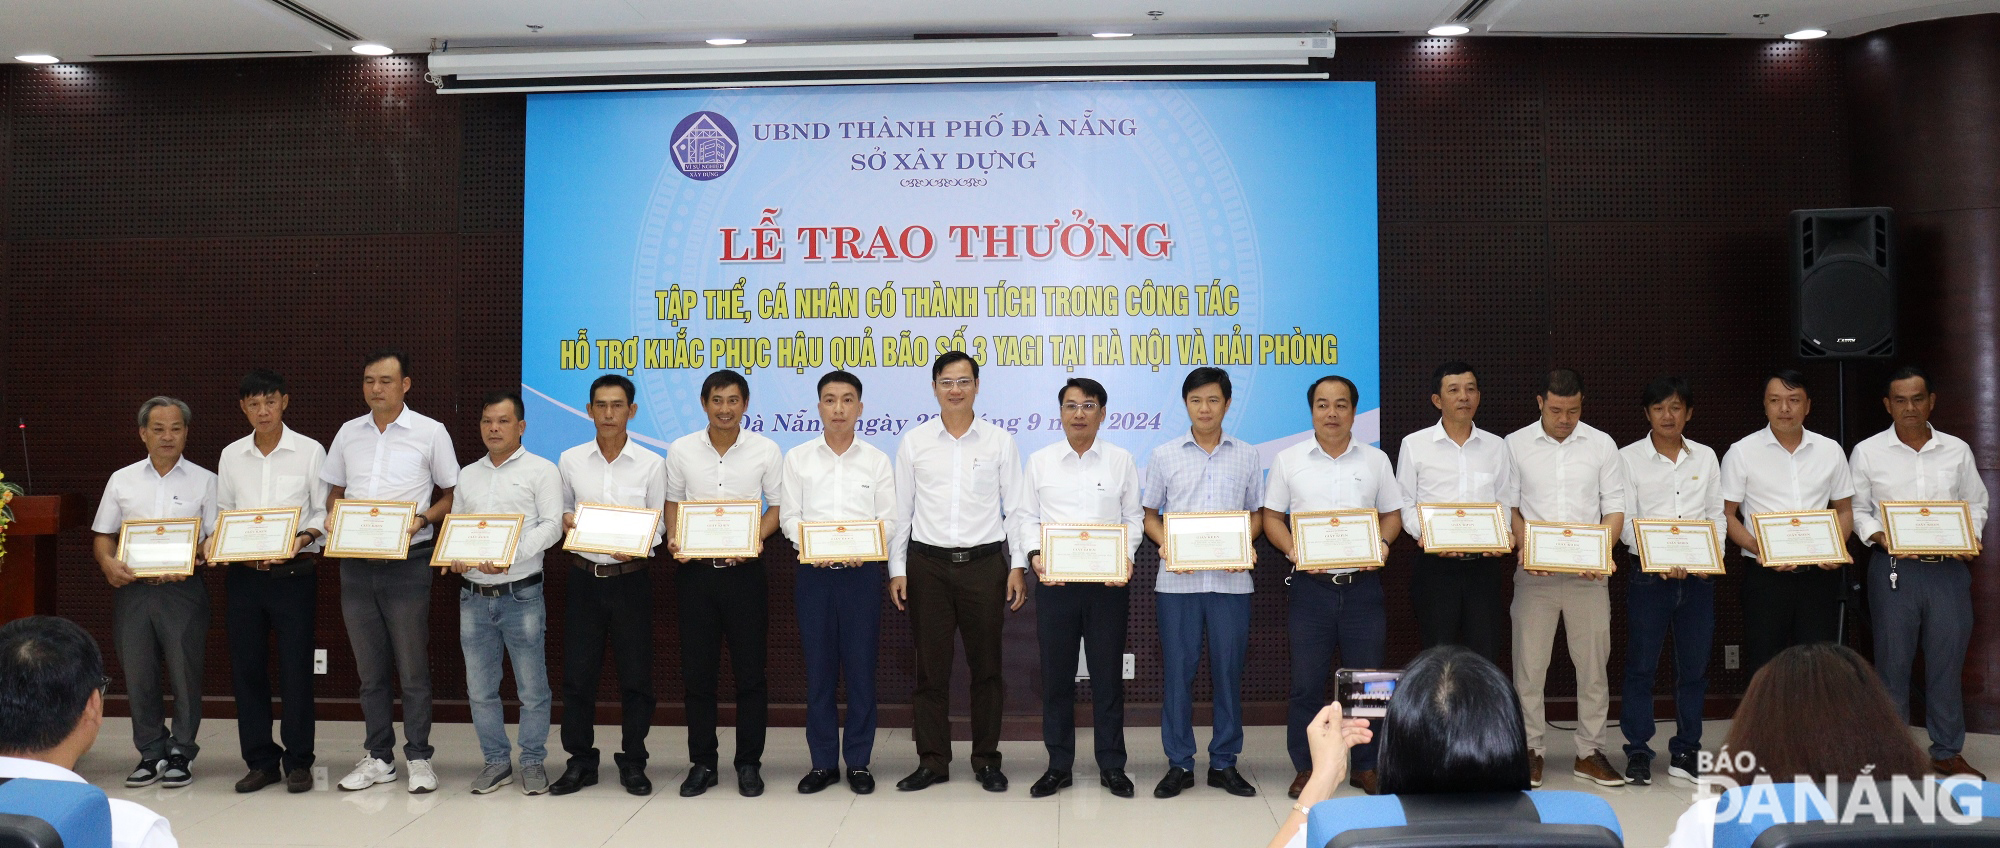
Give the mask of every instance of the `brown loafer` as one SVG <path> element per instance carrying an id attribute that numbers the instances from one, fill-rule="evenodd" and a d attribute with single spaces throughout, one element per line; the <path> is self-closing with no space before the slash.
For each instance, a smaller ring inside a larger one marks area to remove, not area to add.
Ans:
<path id="1" fill-rule="evenodd" d="M 283 778 L 278 768 L 274 767 L 269 769 L 253 769 L 236 783 L 234 788 L 237 793 L 251 793 L 281 782 Z"/>
<path id="2" fill-rule="evenodd" d="M 1371 796 L 1380 794 L 1379 773 L 1375 770 L 1363 770 L 1354 772 L 1350 777 L 1350 785 Z"/>
<path id="3" fill-rule="evenodd" d="M 1969 765 L 1962 755 L 1955 755 L 1951 758 L 1933 761 L 1933 768 L 1939 775 L 1944 776 L 1966 775 L 1974 777 L 1982 782 L 1986 780 L 1986 776 Z"/>
<path id="4" fill-rule="evenodd" d="M 1576 759 L 1573 769 L 1573 775 L 1605 787 L 1617 787 L 1626 785 L 1626 780 L 1612 766 L 1602 751 L 1593 751 L 1589 756 Z"/>
<path id="5" fill-rule="evenodd" d="M 1303 771 L 1299 771 L 1288 789 L 1288 797 L 1292 799 L 1298 799 L 1308 781 L 1312 774 L 1312 770 L 1308 769 Z"/>
<path id="6" fill-rule="evenodd" d="M 1538 788 L 1542 785 L 1543 757 L 1540 753 L 1530 750 L 1528 753 L 1530 773 L 1530 783 L 1532 788 Z"/>

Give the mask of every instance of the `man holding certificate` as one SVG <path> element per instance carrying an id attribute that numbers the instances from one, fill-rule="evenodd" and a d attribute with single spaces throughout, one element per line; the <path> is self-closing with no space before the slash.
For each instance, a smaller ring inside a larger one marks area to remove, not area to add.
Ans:
<path id="1" fill-rule="evenodd" d="M 436 524 L 451 508 L 459 470 L 450 436 L 442 424 L 407 407 L 404 402 L 412 382 L 406 354 L 386 348 L 368 354 L 364 363 L 364 395 L 371 413 L 346 422 L 335 435 L 320 476 L 328 485 L 330 550 L 338 552 L 344 544 L 367 550 L 407 549 L 400 559 L 352 557 L 340 559 L 341 607 L 361 683 L 359 696 L 365 720 L 367 753 L 338 785 L 349 792 L 394 780 L 394 689 L 400 684 L 411 794 L 435 791 L 437 777 L 430 763 L 431 689 L 428 650 L 432 539 Z M 339 501 L 350 498 L 378 502 L 351 518 L 341 513 Z M 398 505 L 415 513 L 406 521 L 363 521 L 379 509 L 383 518 L 401 514 Z M 343 532 L 344 521 L 356 522 L 350 532 Z"/>
<path id="2" fill-rule="evenodd" d="M 1583 398 L 1580 376 L 1571 369 L 1551 370 L 1543 391 L 1536 396 L 1541 419 L 1506 436 L 1515 482 L 1514 536 L 1522 540 L 1521 569 L 1515 576 L 1512 637 L 1515 685 L 1522 702 L 1532 785 L 1540 786 L 1548 725 L 1543 694 L 1557 626 L 1562 623 L 1577 678 L 1578 710 L 1573 775 L 1607 787 L 1626 783 L 1605 756 L 1609 700 L 1607 673 L 1610 648 L 1610 604 L 1605 580 L 1611 569 L 1610 542 L 1623 526 L 1626 498 L 1623 466 L 1614 441 L 1605 433 L 1580 421 Z M 1528 534 L 1545 532 L 1557 554 L 1538 554 L 1538 540 Z M 1564 555 L 1579 551 L 1595 554 L 1588 562 Z M 1577 547 L 1559 547 L 1563 541 L 1579 541 Z"/>
<path id="3" fill-rule="evenodd" d="M 1793 645 L 1837 639 L 1839 631 L 1840 570 L 1846 559 L 1844 541 L 1852 525 L 1851 500 L 1854 492 L 1849 465 L 1838 443 L 1803 427 L 1812 402 L 1804 374 L 1785 368 L 1765 380 L 1763 400 L 1768 426 L 1732 444 L 1720 463 L 1728 535 L 1756 565 L 1744 575 L 1745 675 L 1750 676 L 1780 651 Z M 1827 521 L 1807 552 L 1824 551 L 1820 563 L 1764 565 L 1764 558 L 1800 562 L 1789 540 L 1775 540 L 1768 550 L 1754 519 L 1761 514 L 1834 510 L 1837 525 Z"/>
<path id="4" fill-rule="evenodd" d="M 783 460 L 779 499 L 781 529 L 800 551 L 801 560 L 794 579 L 796 614 L 808 685 L 806 734 L 812 768 L 797 784 L 800 794 L 814 794 L 840 781 L 840 764 L 845 759 L 848 785 L 858 794 L 870 794 L 876 786 L 869 768 L 877 725 L 875 678 L 889 523 L 894 520 L 896 500 L 894 473 L 888 454 L 855 437 L 855 424 L 863 414 L 861 379 L 838 369 L 820 377 L 817 386 L 821 436 L 791 449 Z M 838 689 L 844 677 L 847 689 L 847 714 L 844 735 L 840 724 Z"/>
<path id="5" fill-rule="evenodd" d="M 634 384 L 622 375 L 605 373 L 590 384 L 588 409 L 596 431 L 594 440 L 564 451 L 557 462 L 562 481 L 565 528 L 572 532 L 569 545 L 610 550 L 626 538 L 579 524 L 580 503 L 655 512 L 650 529 L 641 531 L 633 554 L 580 550 L 573 570 L 567 575 L 563 665 L 564 699 L 561 740 L 569 759 L 563 774 L 551 785 L 551 795 L 566 795 L 596 783 L 600 754 L 594 743 L 596 701 L 607 640 L 614 662 L 621 699 L 621 752 L 614 755 L 622 786 L 633 795 L 649 795 L 653 787 L 645 774 L 648 752 L 645 745 L 655 705 L 652 674 L 654 549 L 661 535 L 658 512 L 664 508 L 666 477 L 663 457 L 631 439 L 627 428 L 636 411 Z"/>
<path id="6" fill-rule="evenodd" d="M 933 392 L 941 410 L 938 417 L 909 429 L 901 439 L 895 461 L 897 516 L 889 563 L 891 600 L 901 609 L 907 605 L 915 642 L 916 664 L 912 736 L 920 760 L 918 768 L 898 783 L 898 791 L 917 791 L 947 780 L 951 751 L 949 696 L 956 635 L 963 635 L 971 681 L 972 766 L 976 780 L 988 791 L 1003 792 L 1008 787 L 998 748 L 1004 692 L 1001 670 L 1003 607 L 1017 611 L 1026 599 L 1023 569 L 1010 567 L 1002 550 L 1025 495 L 1017 446 L 1008 431 L 977 416 L 978 363 L 962 351 L 947 351 L 932 362 Z"/>
<path id="7" fill-rule="evenodd" d="M 1437 425 L 1406 435 L 1399 448 L 1396 470 L 1398 484 L 1411 503 L 1402 512 L 1402 528 L 1429 548 L 1434 540 L 1424 539 L 1421 504 L 1479 504 L 1510 508 L 1501 498 L 1512 489 L 1512 463 L 1503 438 L 1474 424 L 1481 398 L 1477 376 L 1470 364 L 1454 361 L 1439 365 L 1433 373 L 1431 401 L 1441 414 Z M 1474 552 L 1420 550 L 1413 559 L 1410 593 L 1422 646 L 1427 649 L 1442 644 L 1461 644 L 1498 664 L 1504 655 L 1509 640 L 1505 585 L 1513 569 L 1504 551 Z M 1502 524 L 1511 524 L 1511 515 L 1503 515 Z"/>
<path id="8" fill-rule="evenodd" d="M 1065 439 L 1036 451 L 1027 459 L 1015 559 L 1033 569 L 1042 582 L 1035 593 L 1043 688 L 1043 736 L 1049 755 L 1048 769 L 1030 788 L 1031 797 L 1046 797 L 1071 784 L 1075 750 L 1075 675 L 1081 641 L 1091 684 L 1095 758 L 1101 784 L 1120 797 L 1133 797 L 1134 785 L 1125 772 L 1123 665 L 1131 559 L 1142 539 L 1143 517 L 1136 464 L 1127 450 L 1095 440 L 1106 413 L 1107 393 L 1099 382 L 1086 378 L 1070 378 L 1059 391 L 1058 400 Z M 1062 544 L 1056 551 L 1042 546 L 1053 532 L 1079 539 L 1094 535 L 1123 542 L 1096 546 Z"/>
<path id="9" fill-rule="evenodd" d="M 313 659 L 317 593 L 313 551 L 324 532 L 328 486 L 319 478 L 326 454 L 320 443 L 288 428 L 282 420 L 290 398 L 282 375 L 258 368 L 242 378 L 239 404 L 254 432 L 223 449 L 218 463 L 220 523 L 229 529 L 212 537 L 211 561 L 227 561 L 225 615 L 241 752 L 250 772 L 235 785 L 238 792 L 253 792 L 283 780 L 289 793 L 307 792 L 313 787 L 315 731 Z M 240 531 L 282 522 L 290 516 L 290 533 L 281 528 L 270 540 L 284 547 L 282 556 L 253 551 L 255 536 Z M 273 741 L 271 680 L 268 667 L 274 643 L 283 704 L 280 745 Z M 262 553 L 264 558 L 243 560 L 245 553 Z"/>
<path id="10" fill-rule="evenodd" d="M 1242 748 L 1241 679 L 1247 657 L 1252 579 L 1249 569 L 1175 571 L 1163 515 L 1179 513 L 1256 511 L 1263 507 L 1264 483 L 1261 457 L 1256 447 L 1227 435 L 1222 429 L 1233 392 L 1227 371 L 1212 366 L 1193 369 L 1183 381 L 1182 395 L 1191 426 L 1188 432 L 1155 448 L 1150 454 L 1142 497 L 1145 533 L 1161 547 L 1161 568 L 1155 584 L 1163 667 L 1162 741 L 1170 768 L 1153 790 L 1156 798 L 1171 798 L 1194 786 L 1193 684 L 1206 638 L 1213 689 L 1213 722 L 1206 784 L 1246 798 L 1257 793 L 1235 766 Z M 1262 524 L 1253 520 L 1239 545 L 1247 548 L 1262 531 Z"/>
<path id="11" fill-rule="evenodd" d="M 1670 632 L 1674 647 L 1676 734 L 1669 740 L 1670 776 L 1691 782 L 1697 779 L 1706 679 L 1714 622 L 1714 587 L 1707 570 L 1678 567 L 1662 570 L 1646 559 L 1653 548 L 1641 546 L 1639 532 L 1653 533 L 1652 524 L 1634 524 L 1655 519 L 1686 519 L 1665 528 L 1669 538 L 1705 536 L 1684 548 L 1707 555 L 1718 574 L 1724 525 L 1718 463 L 1714 450 L 1683 436 L 1684 427 L 1692 414 L 1692 391 L 1686 379 L 1671 376 L 1655 379 L 1643 390 L 1642 408 L 1651 428 L 1649 434 L 1620 450 L 1631 505 L 1621 538 L 1641 565 L 1628 584 L 1628 635 L 1621 706 L 1621 729 L 1626 739 L 1626 782 L 1641 786 L 1651 784 L 1652 739 L 1655 729 L 1653 690 L 1660 655 Z"/>
<path id="12" fill-rule="evenodd" d="M 723 368 L 703 379 L 701 402 L 708 426 L 673 441 L 666 455 L 669 546 L 679 562 L 676 581 L 691 768 L 679 791 L 682 797 L 695 797 L 718 783 L 717 690 L 723 641 L 728 642 L 736 690 L 737 718 L 735 764 L 739 793 L 748 798 L 763 794 L 760 770 L 766 735 L 768 697 L 765 670 L 767 646 L 767 575 L 761 555 L 763 540 L 778 529 L 783 451 L 769 438 L 740 428 L 751 392 L 743 375 Z M 740 513 L 715 512 L 710 502 L 739 502 Z M 693 520 L 704 513 L 727 520 Z"/>
<path id="13" fill-rule="evenodd" d="M 1986 779 L 1962 758 L 1965 736 L 1961 675 L 1974 621 L 1968 562 L 1976 557 L 1988 512 L 1988 494 L 1967 442 L 1929 426 L 1937 398 L 1923 370 L 1907 365 L 1890 374 L 1883 401 L 1894 422 L 1891 428 L 1859 442 L 1851 457 L 1855 533 L 1873 548 L 1868 569 L 1869 603 L 1874 641 L 1874 662 L 1900 712 L 1908 718 L 1912 668 L 1919 649 L 1924 654 L 1926 722 L 1934 768 L 1942 775 L 1967 774 Z"/>
<path id="14" fill-rule="evenodd" d="M 197 734 L 201 718 L 201 688 L 210 605 L 204 582 L 191 571 L 199 557 L 196 546 L 216 520 L 217 476 L 183 458 L 192 411 L 182 400 L 162 396 L 149 399 L 139 409 L 138 426 L 149 457 L 112 473 L 92 524 L 94 557 L 113 590 L 113 638 L 128 690 L 134 743 L 142 759 L 124 782 L 130 788 L 161 782 L 171 788 L 192 782 L 190 762 L 198 753 Z M 163 537 L 176 531 L 192 537 L 188 546 L 130 544 L 132 537 L 152 533 Z M 175 700 L 172 733 L 165 724 L 161 657 Z M 162 520 L 194 522 L 193 528 L 144 527 L 143 522 Z"/>
<path id="15" fill-rule="evenodd" d="M 1387 454 L 1374 446 L 1355 442 L 1351 428 L 1360 398 L 1353 382 L 1341 376 L 1324 376 L 1309 385 L 1307 395 L 1314 437 L 1278 452 L 1271 465 L 1262 514 L 1265 536 L 1295 564 L 1289 583 L 1289 636 L 1291 663 L 1287 747 L 1297 774 L 1287 793 L 1296 799 L 1313 773 L 1306 728 L 1326 703 L 1326 686 L 1337 652 L 1341 668 L 1383 668 L 1386 657 L 1386 607 L 1378 572 L 1390 543 L 1399 536 L 1406 501 Z M 1377 793 L 1376 745 L 1372 742 L 1352 748 L 1351 783 L 1369 794 Z M 1324 543 L 1322 553 L 1308 544 L 1307 534 Z M 1326 511 L 1355 511 L 1366 515 L 1339 513 L 1325 517 Z M 1371 532 L 1364 522 L 1377 524 Z"/>
<path id="16" fill-rule="evenodd" d="M 545 661 L 544 553 L 562 533 L 562 486 L 556 465 L 522 448 L 525 409 L 518 392 L 500 391 L 486 396 L 480 419 L 480 435 L 488 453 L 464 468 L 436 552 L 437 562 L 459 576 L 459 633 L 465 661 L 469 703 L 485 766 L 470 787 L 475 794 L 489 793 L 513 780 L 512 756 L 500 694 L 503 655 L 511 659 L 520 706 L 521 787 L 524 794 L 540 795 L 550 788 L 544 765 L 551 701 Z"/>

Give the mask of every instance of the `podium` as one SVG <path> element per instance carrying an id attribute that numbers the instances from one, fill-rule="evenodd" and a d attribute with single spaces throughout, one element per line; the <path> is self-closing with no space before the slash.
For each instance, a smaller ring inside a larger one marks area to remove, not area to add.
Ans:
<path id="1" fill-rule="evenodd" d="M 15 496 L 10 503 L 15 520 L 6 527 L 6 554 L 0 561 L 0 622 L 33 615 L 52 615 L 56 613 L 57 553 L 57 536 L 60 531 L 83 525 L 87 519 L 82 496 L 77 494 L 41 496 Z"/>

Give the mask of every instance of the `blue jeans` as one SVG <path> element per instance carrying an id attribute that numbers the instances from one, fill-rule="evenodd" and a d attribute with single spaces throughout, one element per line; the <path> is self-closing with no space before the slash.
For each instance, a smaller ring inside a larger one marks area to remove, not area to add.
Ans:
<path id="1" fill-rule="evenodd" d="M 470 709 L 485 763 L 511 762 L 511 751 L 500 692 L 503 669 L 503 652 L 511 657 L 520 705 L 519 740 L 522 766 L 544 762 L 550 723 L 551 693 L 546 671 L 544 643 L 546 617 L 543 595 L 545 582 L 495 597 L 484 597 L 461 586 L 459 593 L 461 646 L 465 657 Z"/>
<path id="2" fill-rule="evenodd" d="M 1247 653 L 1251 594 L 1193 593 L 1156 593 L 1163 665 L 1163 685 L 1161 731 L 1163 747 L 1170 766 L 1193 770 L 1196 745 L 1193 730 L 1193 685 L 1206 635 L 1212 684 L 1213 719 L 1209 755 L 1211 769 L 1233 768 L 1244 744 L 1241 714 L 1241 680 Z"/>
<path id="3" fill-rule="evenodd" d="M 1296 771 L 1304 772 L 1313 768 L 1306 731 L 1313 718 L 1327 705 L 1326 689 L 1337 651 L 1343 667 L 1359 669 L 1382 668 L 1386 653 L 1386 614 L 1383 589 L 1377 572 L 1353 573 L 1352 582 L 1338 584 L 1301 572 L 1289 577 L 1289 633 L 1291 664 L 1291 680 L 1287 718 L 1287 749 Z M 1357 772 L 1377 769 L 1377 744 L 1372 741 L 1351 750 L 1351 768 Z"/>
<path id="4" fill-rule="evenodd" d="M 1620 716 L 1627 758 L 1653 758 L 1650 741 L 1655 731 L 1653 690 L 1657 667 L 1668 633 L 1672 633 L 1674 644 L 1676 734 L 1669 740 L 1670 755 L 1697 752 L 1701 745 L 1703 709 L 1714 624 L 1714 580 L 1691 577 L 1674 579 L 1643 572 L 1633 574 L 1628 587 L 1628 642 Z"/>

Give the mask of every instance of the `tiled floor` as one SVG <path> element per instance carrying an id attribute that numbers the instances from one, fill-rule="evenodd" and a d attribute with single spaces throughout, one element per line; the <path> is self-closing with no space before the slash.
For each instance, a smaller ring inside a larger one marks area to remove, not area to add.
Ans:
<path id="1" fill-rule="evenodd" d="M 350 794 L 331 787 L 360 755 L 361 725 L 353 722 L 322 722 L 318 727 L 321 777 L 315 792 L 290 796 L 279 786 L 246 796 L 232 792 L 243 772 L 232 720 L 204 721 L 195 784 L 179 789 L 123 789 L 122 778 L 135 762 L 125 719 L 111 719 L 79 770 L 114 796 L 138 801 L 167 816 L 184 846 L 407 846 L 411 848 L 476 848 L 696 845 L 820 848 L 920 846 L 962 848 L 1101 848 L 1123 846 L 1262 846 L 1292 802 L 1283 794 L 1293 775 L 1280 727 L 1248 727 L 1243 772 L 1261 791 L 1256 798 L 1238 799 L 1202 785 L 1174 800 L 1153 800 L 1149 790 L 1165 768 L 1154 728 L 1133 728 L 1127 735 L 1139 798 L 1117 799 L 1096 785 L 1094 769 L 1078 773 L 1077 786 L 1051 799 L 1029 799 L 1026 790 L 1045 765 L 1039 743 L 1003 743 L 1012 791 L 990 795 L 971 780 L 962 742 L 952 782 L 918 793 L 897 793 L 892 785 L 916 764 L 907 729 L 885 729 L 878 738 L 875 772 L 882 787 L 872 796 L 858 797 L 841 785 L 807 797 L 792 788 L 809 765 L 801 728 L 773 728 L 764 760 L 768 794 L 753 800 L 735 794 L 732 772 L 704 797 L 683 800 L 674 792 L 685 771 L 683 729 L 657 726 L 649 739 L 655 795 L 643 798 L 626 795 L 611 779 L 569 797 L 524 797 L 514 785 L 487 796 L 472 796 L 466 786 L 481 766 L 477 745 L 469 724 L 438 725 L 433 733 L 440 790 L 411 796 L 401 781 Z M 1600 789 L 1569 775 L 1569 735 L 1552 733 L 1547 789 L 1582 789 L 1604 795 L 1618 812 L 1630 846 L 1662 846 L 1690 795 L 1690 788 L 1663 780 L 1648 788 Z M 2000 736 L 1973 736 L 1965 755 L 1977 766 L 2000 767 Z M 1726 734 L 1726 722 L 1710 722 L 1705 734 L 1712 747 Z M 560 773 L 561 750 L 553 744 L 552 773 Z M 600 728 L 599 739 L 616 739 L 616 728 Z M 726 758 L 733 744 L 725 729 L 722 748 Z"/>

